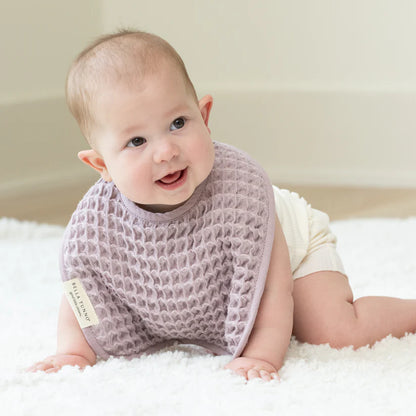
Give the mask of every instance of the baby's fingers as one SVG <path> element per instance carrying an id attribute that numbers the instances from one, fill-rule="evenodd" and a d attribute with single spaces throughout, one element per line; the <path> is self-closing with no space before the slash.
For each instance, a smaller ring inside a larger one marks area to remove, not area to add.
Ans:
<path id="1" fill-rule="evenodd" d="M 260 373 L 261 378 L 265 381 L 269 381 L 272 380 L 272 377 L 270 373 L 264 370 L 261 370 Z"/>
<path id="2" fill-rule="evenodd" d="M 261 378 L 259 370 L 252 368 L 253 369 L 249 369 L 247 373 L 247 378 L 248 380 L 252 380 L 256 378 Z"/>
<path id="3" fill-rule="evenodd" d="M 247 371 L 245 369 L 241 368 L 234 370 L 235 373 L 245 378 L 246 380 L 247 378 Z"/>
<path id="4" fill-rule="evenodd" d="M 55 366 L 53 362 L 49 360 L 45 360 L 36 363 L 30 367 L 26 369 L 26 372 L 32 372 L 43 371 L 47 373 L 50 373 L 59 371 L 61 367 L 59 366 Z"/>
<path id="5" fill-rule="evenodd" d="M 31 372 L 44 371 L 45 365 L 46 364 L 37 363 L 25 369 L 26 372 Z"/>
<path id="6" fill-rule="evenodd" d="M 46 370 L 45 369 L 45 373 L 55 373 L 61 370 L 62 367 L 54 367 L 50 368 Z"/>
<path id="7" fill-rule="evenodd" d="M 247 373 L 247 379 L 250 380 L 257 378 L 260 378 L 265 381 L 270 381 L 275 379 L 277 380 L 281 380 L 276 372 L 271 373 L 266 370 L 253 368 L 254 369 L 250 369 Z"/>
<path id="8" fill-rule="evenodd" d="M 247 372 L 248 380 L 251 380 L 256 378 L 260 378 L 265 381 L 271 381 L 273 378 L 271 374 L 268 371 L 260 369 L 252 368 L 254 369 L 251 369 Z"/>

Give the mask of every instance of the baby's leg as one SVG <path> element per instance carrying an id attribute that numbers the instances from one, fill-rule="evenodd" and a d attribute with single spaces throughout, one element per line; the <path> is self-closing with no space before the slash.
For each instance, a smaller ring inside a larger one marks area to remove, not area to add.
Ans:
<path id="1" fill-rule="evenodd" d="M 329 343 L 333 347 L 338 348 L 351 345 L 355 348 L 367 345 L 371 345 L 390 334 L 396 337 L 400 337 L 408 333 L 416 332 L 416 300 L 406 300 L 388 297 L 362 297 L 353 302 L 353 295 L 346 277 L 338 272 L 323 271 L 311 274 L 305 277 L 296 279 L 294 285 L 294 328 L 293 333 L 299 341 L 315 344 Z"/>

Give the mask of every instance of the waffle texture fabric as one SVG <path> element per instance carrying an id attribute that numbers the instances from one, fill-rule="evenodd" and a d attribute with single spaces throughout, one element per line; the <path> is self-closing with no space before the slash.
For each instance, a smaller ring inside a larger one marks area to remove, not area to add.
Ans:
<path id="1" fill-rule="evenodd" d="M 111 356 L 136 357 L 179 342 L 200 345 L 217 354 L 230 354 L 236 357 L 241 354 L 247 342 L 254 323 L 266 280 L 274 236 L 275 208 L 272 186 L 264 170 L 245 153 L 226 144 L 215 142 L 215 157 L 213 169 L 205 181 L 198 186 L 191 198 L 178 208 L 166 213 L 152 213 L 142 209 L 122 195 L 113 183 L 100 180 L 90 188 L 79 204 L 66 229 L 62 248 L 61 269 L 62 280 L 79 279 L 93 306 L 100 323 L 83 329 L 87 341 L 98 356 L 105 359 Z"/>

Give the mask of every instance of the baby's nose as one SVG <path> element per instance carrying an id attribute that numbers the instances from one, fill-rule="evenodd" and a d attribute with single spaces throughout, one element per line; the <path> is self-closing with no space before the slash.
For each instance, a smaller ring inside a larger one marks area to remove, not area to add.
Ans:
<path id="1" fill-rule="evenodd" d="M 167 138 L 159 141 L 155 144 L 154 159 L 155 163 L 160 163 L 172 160 L 175 157 L 179 155 L 179 147 L 175 144 L 174 139 Z"/>

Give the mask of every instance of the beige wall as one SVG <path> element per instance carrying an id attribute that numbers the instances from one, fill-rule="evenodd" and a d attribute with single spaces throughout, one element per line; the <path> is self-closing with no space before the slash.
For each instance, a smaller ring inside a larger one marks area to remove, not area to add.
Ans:
<path id="1" fill-rule="evenodd" d="M 139 2 L 131 0 L 103 0 L 103 29 L 110 31 L 122 26 L 132 26 L 157 33 L 169 39 L 182 55 L 200 95 L 212 93 L 215 101 L 211 125 L 214 137 L 243 148 L 251 153 L 265 166 L 275 183 L 284 182 L 393 186 L 416 186 L 415 156 L 416 152 L 416 50 L 413 45 L 416 34 L 416 3 L 412 0 L 346 0 L 342 1 L 274 0 L 240 0 L 214 1 L 190 0 Z"/>
<path id="2" fill-rule="evenodd" d="M 416 54 L 414 50 L 416 11 L 416 3 L 412 0 L 321 0 L 317 1 L 305 0 L 227 0 L 223 1 L 179 0 L 172 2 L 164 0 L 141 1 L 133 0 L 103 0 L 103 29 L 109 31 L 123 25 L 133 26 L 157 33 L 171 41 L 183 56 L 197 84 L 214 88 L 305 88 L 328 89 L 363 88 L 368 89 L 416 87 Z"/>
<path id="3" fill-rule="evenodd" d="M 81 0 L 74 0 L 66 2 L 52 0 L 26 1 L 15 2 L 11 0 L 2 0 L 0 8 L 1 66 L 0 89 L 0 102 L 13 102 L 62 95 L 62 86 L 65 79 L 67 68 L 72 58 L 90 37 L 100 31 L 101 13 L 100 2 L 96 0 L 86 2 Z"/>
<path id="4" fill-rule="evenodd" d="M 68 115 L 63 99 L 63 86 L 68 65 L 77 52 L 95 35 L 125 26 L 131 26 L 157 33 L 169 40 L 182 55 L 200 95 L 212 93 L 215 101 L 211 124 L 214 138 L 236 145 L 248 151 L 265 166 L 275 183 L 284 182 L 393 186 L 416 186 L 415 154 L 416 54 L 413 43 L 416 36 L 416 4 L 413 0 L 322 1 L 244 0 L 209 1 L 195 0 L 140 0 L 98 0 L 62 2 L 50 1 L 27 2 L 24 11 L 21 4 L 8 0 L 0 6 L 0 30 L 2 62 L 0 72 L 0 192 L 18 192 L 39 186 L 52 186 L 62 180 L 81 181 L 88 171 L 76 160 L 75 153 L 85 145 L 75 125 Z"/>
<path id="5" fill-rule="evenodd" d="M 101 32 L 101 8 L 99 0 L 61 2 L 47 0 L 15 2 L 9 0 L 1 2 L 0 15 L 1 62 L 0 69 L 0 198 L 11 193 L 34 191 L 40 187 L 57 186 L 63 181 L 79 180 L 84 171 L 76 158 L 76 151 L 85 144 L 75 124 L 70 118 L 64 100 L 64 86 L 67 69 L 72 59 L 86 43 Z"/>

